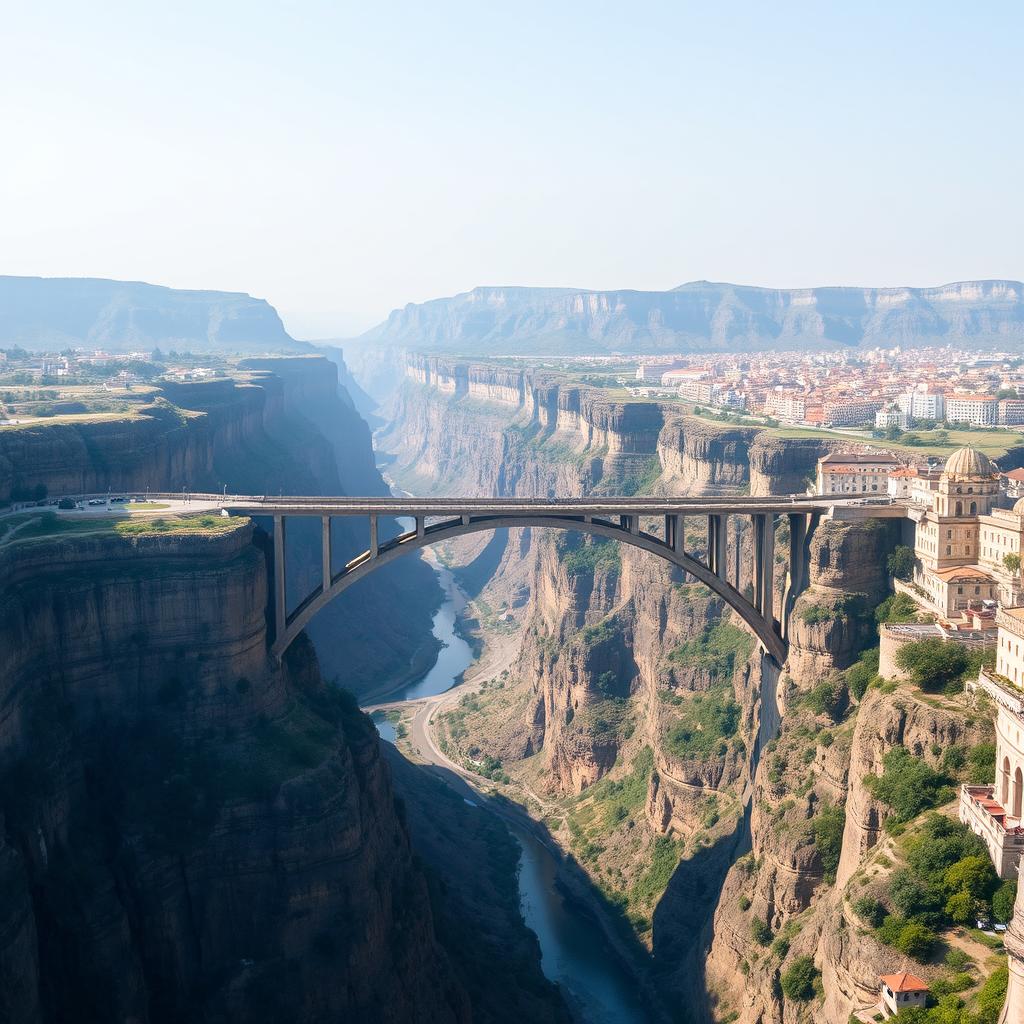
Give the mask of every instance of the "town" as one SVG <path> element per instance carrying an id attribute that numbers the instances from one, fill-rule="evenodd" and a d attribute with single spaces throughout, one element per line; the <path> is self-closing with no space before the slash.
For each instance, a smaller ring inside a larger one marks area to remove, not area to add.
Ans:
<path id="1" fill-rule="evenodd" d="M 846 350 L 817 353 L 769 352 L 650 358 L 638 364 L 633 380 L 622 376 L 621 383 L 639 397 L 677 398 L 705 407 L 745 412 L 797 426 L 868 429 L 888 432 L 894 436 L 909 428 L 933 429 L 938 424 L 990 427 L 1024 425 L 1024 363 L 1019 356 L 946 348 Z"/>

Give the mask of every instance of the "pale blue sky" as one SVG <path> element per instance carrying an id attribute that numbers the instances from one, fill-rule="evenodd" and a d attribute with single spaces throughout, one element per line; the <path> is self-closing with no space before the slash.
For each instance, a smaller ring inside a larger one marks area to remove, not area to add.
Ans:
<path id="1" fill-rule="evenodd" d="M 0 43 L 0 273 L 102 276 L 246 291 L 273 301 L 298 337 L 345 333 L 382 317 L 393 307 L 490 283 L 661 289 L 698 278 L 775 286 L 934 284 L 966 277 L 1024 277 L 1022 9 L 1018 3 L 513 3 L 138 2 L 71 3 L 5 4 Z"/>

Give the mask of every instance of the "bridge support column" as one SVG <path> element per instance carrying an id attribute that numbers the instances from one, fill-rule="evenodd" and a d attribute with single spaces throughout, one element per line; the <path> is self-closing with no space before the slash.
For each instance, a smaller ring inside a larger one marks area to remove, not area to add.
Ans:
<path id="1" fill-rule="evenodd" d="M 724 515 L 708 515 L 708 568 L 724 581 L 727 577 L 727 529 L 728 517 Z"/>
<path id="2" fill-rule="evenodd" d="M 275 612 L 274 637 L 275 641 L 279 639 L 284 635 L 286 628 L 286 603 L 285 558 L 286 524 L 284 515 L 274 515 L 274 562 Z"/>
<path id="3" fill-rule="evenodd" d="M 417 538 L 423 538 L 425 535 L 425 516 L 417 516 L 415 519 L 415 530 Z"/>
<path id="4" fill-rule="evenodd" d="M 792 611 L 797 596 L 805 588 L 807 571 L 806 554 L 808 527 L 808 517 L 804 514 L 788 514 L 790 535 L 789 542 L 789 565 L 787 582 L 781 611 L 782 617 L 781 632 L 784 639 L 788 639 Z"/>
<path id="5" fill-rule="evenodd" d="M 332 575 L 332 553 L 331 516 L 322 516 L 322 592 L 328 591 L 331 585 Z"/>
<path id="6" fill-rule="evenodd" d="M 740 588 L 741 568 L 742 532 L 743 520 L 739 517 L 735 517 L 733 522 L 734 534 L 734 577 L 733 586 L 738 592 Z"/>
<path id="7" fill-rule="evenodd" d="M 753 547 L 753 605 L 769 622 L 773 622 L 773 607 L 774 537 L 775 515 L 759 513 L 751 516 L 754 530 Z"/>
<path id="8" fill-rule="evenodd" d="M 639 516 L 632 514 L 624 514 L 619 516 L 621 527 L 632 535 L 637 535 L 639 530 Z"/>
<path id="9" fill-rule="evenodd" d="M 676 514 L 667 514 L 665 517 L 665 544 L 671 550 L 677 553 L 681 552 L 684 538 L 684 518 Z"/>
<path id="10" fill-rule="evenodd" d="M 379 550 L 378 535 L 378 519 L 376 515 L 369 515 L 369 554 L 371 559 L 376 558 Z"/>

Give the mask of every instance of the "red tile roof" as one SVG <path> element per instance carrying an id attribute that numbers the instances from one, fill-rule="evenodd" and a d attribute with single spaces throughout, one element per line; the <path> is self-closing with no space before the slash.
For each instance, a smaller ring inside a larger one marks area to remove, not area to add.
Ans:
<path id="1" fill-rule="evenodd" d="M 898 974 L 884 975 L 879 979 L 894 992 L 911 992 L 928 991 L 929 987 L 927 983 L 913 974 L 903 972 Z"/>

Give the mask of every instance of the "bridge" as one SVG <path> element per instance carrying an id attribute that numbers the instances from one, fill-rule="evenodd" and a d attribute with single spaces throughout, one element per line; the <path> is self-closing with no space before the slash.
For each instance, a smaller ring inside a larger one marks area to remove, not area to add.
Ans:
<path id="1" fill-rule="evenodd" d="M 787 657 L 790 620 L 796 597 L 808 584 L 809 539 L 822 515 L 861 518 L 903 517 L 905 509 L 884 499 L 840 499 L 803 495 L 759 498 L 727 497 L 682 498 L 620 497 L 544 499 L 325 497 L 250 496 L 190 494 L 190 501 L 210 503 L 229 514 L 272 517 L 274 542 L 274 630 L 271 652 L 278 660 L 315 614 L 335 597 L 378 568 L 428 545 L 479 532 L 505 528 L 535 527 L 579 531 L 649 551 L 703 583 L 735 610 L 753 631 L 766 653 L 781 666 Z M 322 581 L 292 612 L 286 608 L 286 530 L 289 517 L 317 517 L 322 523 Z M 367 549 L 334 572 L 330 521 L 336 517 L 365 517 L 369 524 Z M 776 526 L 783 516 L 789 523 L 785 586 L 778 619 L 774 610 Z M 685 550 L 687 520 L 707 523 L 706 555 L 702 558 Z M 740 588 L 743 553 L 741 523 L 749 523 L 752 594 L 747 597 Z M 413 527 L 390 539 L 379 538 L 379 519 L 411 519 Z M 730 551 L 730 520 L 734 521 Z"/>

